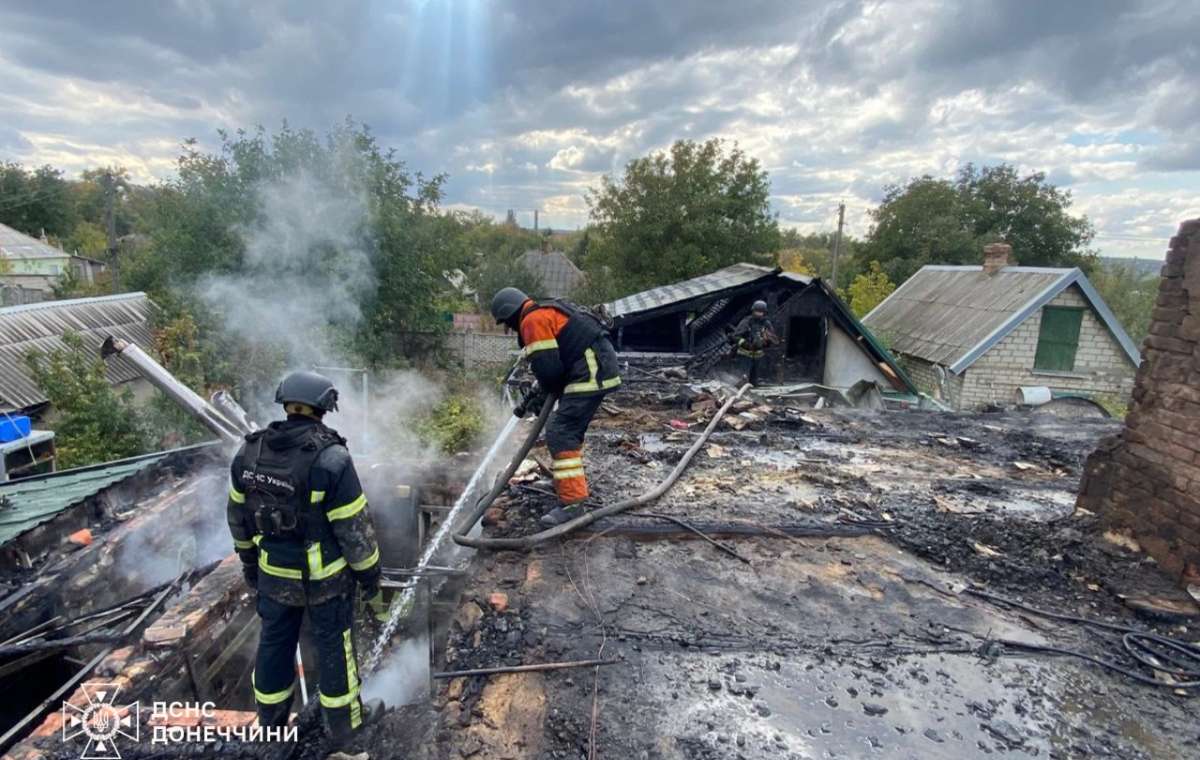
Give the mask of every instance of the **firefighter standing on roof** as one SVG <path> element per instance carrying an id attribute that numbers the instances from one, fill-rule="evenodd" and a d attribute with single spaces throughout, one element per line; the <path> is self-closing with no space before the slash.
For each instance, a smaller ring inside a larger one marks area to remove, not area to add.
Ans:
<path id="1" fill-rule="evenodd" d="M 779 340 L 767 315 L 767 303 L 761 299 L 753 303 L 751 313 L 734 329 L 728 333 L 730 342 L 749 383 L 756 386 L 759 382 L 760 367 L 767 348 L 777 344 Z"/>
<path id="2" fill-rule="evenodd" d="M 562 394 L 545 430 L 546 443 L 552 455 L 555 488 L 560 504 L 541 519 L 543 524 L 553 526 L 577 517 L 589 494 L 582 451 L 585 434 L 605 394 L 620 385 L 616 353 L 605 328 L 597 318 L 577 305 L 561 300 L 535 301 L 516 288 L 508 287 L 499 291 L 493 299 L 491 310 L 497 324 L 505 324 L 517 332 L 519 345 L 523 348 L 542 392 Z M 523 403 L 519 409 L 533 405 Z"/>
<path id="3" fill-rule="evenodd" d="M 307 610 L 319 657 L 319 698 L 329 731 L 337 743 L 349 739 L 358 728 L 382 714 L 383 704 L 377 700 L 365 706 L 361 703 L 353 634 L 354 593 L 356 584 L 368 598 L 378 594 L 380 579 L 379 551 L 364 495 L 344 439 L 321 422 L 326 412 L 337 409 L 337 391 L 329 380 L 311 371 L 288 374 L 276 391 L 276 402 L 284 405 L 288 418 L 249 435 L 232 462 L 227 518 L 247 584 L 257 590 L 257 610 L 262 624 L 252 681 L 261 726 L 286 726 L 296 687 L 295 655 L 303 616 Z"/>

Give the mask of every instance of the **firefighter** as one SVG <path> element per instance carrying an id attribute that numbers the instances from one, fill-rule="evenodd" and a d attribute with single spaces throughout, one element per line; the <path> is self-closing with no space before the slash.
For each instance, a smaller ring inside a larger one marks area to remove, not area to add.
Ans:
<path id="1" fill-rule="evenodd" d="M 316 373 L 301 371 L 289 374 L 277 388 L 275 402 L 283 405 L 288 417 L 248 436 L 232 462 L 227 518 L 246 583 L 257 592 L 257 610 L 262 625 L 252 680 L 260 726 L 286 726 L 296 687 L 295 657 L 303 615 L 307 611 L 319 658 L 319 699 L 330 735 L 338 745 L 351 738 L 357 729 L 377 719 L 383 712 L 382 701 L 362 705 L 353 634 L 354 591 L 357 586 L 368 600 L 379 595 L 380 576 L 379 550 L 362 488 L 346 445 L 337 432 L 323 424 L 324 414 L 337 409 L 338 393 L 330 380 Z"/>
<path id="2" fill-rule="evenodd" d="M 615 350 L 607 335 L 607 330 L 597 317 L 576 304 L 560 300 L 535 301 L 516 288 L 506 287 L 495 294 L 490 310 L 497 323 L 506 325 L 517 333 L 519 343 L 529 360 L 538 385 L 517 408 L 518 417 L 526 411 L 537 411 L 539 394 L 561 393 L 556 410 L 546 424 L 545 439 L 553 459 L 553 476 L 559 504 L 540 519 L 548 527 L 570 521 L 581 514 L 581 505 L 588 497 L 589 491 L 583 464 L 582 447 L 586 432 L 605 395 L 621 384 Z"/>
<path id="3" fill-rule="evenodd" d="M 729 340 L 749 383 L 756 386 L 759 381 L 760 366 L 767 348 L 777 344 L 779 340 L 767 315 L 767 303 L 762 300 L 757 300 L 752 304 L 751 315 L 742 320 L 736 328 L 728 332 Z"/>

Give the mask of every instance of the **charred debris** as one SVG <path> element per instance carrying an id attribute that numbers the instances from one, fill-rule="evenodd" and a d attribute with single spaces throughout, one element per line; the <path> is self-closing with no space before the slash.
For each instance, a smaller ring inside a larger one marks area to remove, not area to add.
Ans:
<path id="1" fill-rule="evenodd" d="M 1121 429 L 1110 419 L 1017 412 L 949 414 L 926 412 L 901 373 L 861 335 L 846 333 L 874 375 L 830 384 L 829 360 L 735 399 L 718 366 L 696 367 L 702 324 L 682 347 L 653 344 L 632 320 L 624 325 L 623 389 L 607 398 L 587 440 L 595 507 L 651 492 L 699 441 L 690 466 L 662 498 L 525 551 L 469 551 L 450 540 L 457 531 L 497 538 L 526 536 L 553 499 L 547 453 L 537 444 L 508 479 L 498 478 L 530 423 L 511 425 L 482 458 L 447 464 L 375 460 L 363 468 L 396 601 L 388 625 L 364 618 L 359 635 L 366 692 L 389 695 L 397 708 L 365 733 L 358 748 L 377 758 L 724 758 L 1090 756 L 1169 758 L 1200 752 L 1190 701 L 1200 668 L 1193 646 L 1197 608 L 1133 541 L 1074 504 L 1082 464 L 1098 439 Z M 0 676 L 26 690 L 5 707 L 5 748 L 14 757 L 77 756 L 77 747 L 62 744 L 59 699 L 81 700 L 80 681 L 98 677 L 121 685 L 128 701 L 213 701 L 220 709 L 208 720 L 241 726 L 253 720 L 249 681 L 257 621 L 221 524 L 228 444 L 218 443 L 46 478 L 50 492 L 79 487 L 70 505 L 4 545 L 0 593 Z M 158 755 L 321 757 L 326 754 L 313 709 L 297 715 L 302 741 L 284 748 L 195 745 L 153 748 Z M 198 412 L 223 440 L 246 419 L 199 398 Z M 456 524 L 491 488 L 499 494 L 477 526 Z M 825 345 L 841 317 L 825 312 Z"/>

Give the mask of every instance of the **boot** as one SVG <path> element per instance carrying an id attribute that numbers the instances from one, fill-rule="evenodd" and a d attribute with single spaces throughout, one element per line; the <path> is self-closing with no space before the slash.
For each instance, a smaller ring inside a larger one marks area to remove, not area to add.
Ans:
<path id="1" fill-rule="evenodd" d="M 550 528 L 563 524 L 579 517 L 583 512 L 579 504 L 573 504 L 571 505 L 559 506 L 542 516 L 539 521 L 541 525 Z"/>
<path id="2" fill-rule="evenodd" d="M 352 730 L 344 729 L 330 732 L 331 750 L 335 752 L 345 752 L 355 747 L 355 740 L 359 738 L 365 728 L 378 722 L 386 712 L 386 706 L 381 699 L 376 698 L 362 703 L 361 712 L 362 719 L 360 725 Z"/>

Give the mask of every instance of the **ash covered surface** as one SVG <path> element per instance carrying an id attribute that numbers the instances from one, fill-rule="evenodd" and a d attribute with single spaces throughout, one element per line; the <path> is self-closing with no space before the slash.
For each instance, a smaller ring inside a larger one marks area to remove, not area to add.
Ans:
<path id="1" fill-rule="evenodd" d="M 678 532 L 659 536 L 644 530 L 653 521 L 624 515 L 598 524 L 593 531 L 525 553 L 480 553 L 474 558 L 438 670 L 611 658 L 623 661 L 607 667 L 454 679 L 440 686 L 430 723 L 395 720 L 366 748 L 373 756 L 435 758 L 613 758 L 1052 757 L 1182 758 L 1200 756 L 1200 737 L 1188 698 L 1117 676 L 1081 660 L 1030 654 L 999 646 L 997 640 L 1070 649 L 1137 669 L 1122 653 L 1119 636 L 1047 619 L 960 592 L 971 585 L 1053 611 L 1130 625 L 1191 641 L 1196 620 L 1138 618 L 1127 603 L 1130 596 L 1178 597 L 1176 589 L 1140 551 L 1106 537 L 1094 516 L 1074 512 L 1074 494 L 1085 455 L 1116 422 L 997 414 L 970 415 L 794 409 L 759 398 L 736 424 L 722 425 L 675 488 L 651 509 L 710 526 L 738 526 L 743 533 L 722 536 L 749 564 Z M 617 394 L 594 424 L 585 453 L 595 501 L 601 504 L 647 491 L 663 478 L 703 427 L 705 418 L 660 389 L 651 395 Z M 553 504 L 550 479 L 536 469 L 515 481 L 486 521 L 493 536 L 535 533 L 537 516 Z M 777 526 L 871 526 L 864 537 L 788 538 L 772 533 Z M 394 751 L 395 741 L 427 736 L 411 754 Z"/>

